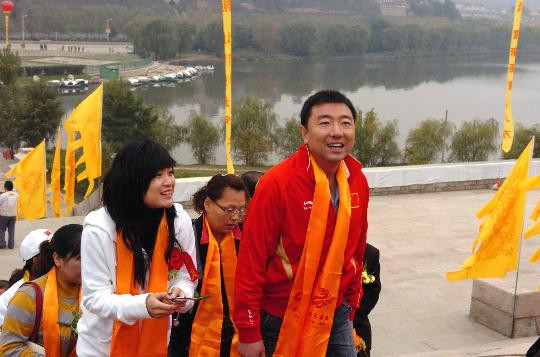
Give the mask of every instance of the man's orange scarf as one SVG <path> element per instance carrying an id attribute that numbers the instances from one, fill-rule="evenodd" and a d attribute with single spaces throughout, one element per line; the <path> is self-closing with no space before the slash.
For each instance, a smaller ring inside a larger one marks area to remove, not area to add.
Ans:
<path id="1" fill-rule="evenodd" d="M 118 320 L 114 321 L 110 356 L 127 357 L 163 357 L 167 357 L 168 342 L 169 316 L 146 319 L 132 325 L 125 324 Z M 168 291 L 168 266 L 165 256 L 168 247 L 169 231 L 164 211 L 158 230 L 150 266 L 149 277 L 146 291 L 151 293 Z M 134 279 L 134 270 L 133 253 L 126 245 L 121 233 L 117 233 L 116 240 L 116 257 L 117 261 L 116 274 L 116 294 L 120 295 L 124 294 L 139 295 L 139 286 Z"/>
<path id="2" fill-rule="evenodd" d="M 204 271 L 204 279 L 201 290 L 201 295 L 209 295 L 209 298 L 200 300 L 197 312 L 194 321 L 193 320 L 189 355 L 194 357 L 201 356 L 220 356 L 221 344 L 221 337 L 223 318 L 223 310 L 221 282 L 221 267 L 223 264 L 223 278 L 225 285 L 225 290 L 229 307 L 229 314 L 233 317 L 234 309 L 234 279 L 237 260 L 234 240 L 234 236 L 231 232 L 224 236 L 219 244 L 210 229 L 206 216 L 204 221 L 209 237 L 207 254 Z M 233 338 L 230 354 L 230 356 L 238 356 L 237 351 L 238 338 L 236 333 Z"/>
<path id="3" fill-rule="evenodd" d="M 60 357 L 60 330 L 58 322 L 59 307 L 58 300 L 58 293 L 56 268 L 54 267 L 47 273 L 47 279 L 43 298 L 42 327 L 45 351 L 47 356 L 56 357 Z M 79 298 L 77 306 L 77 312 L 80 308 L 80 300 L 81 294 L 79 291 Z M 74 354 L 75 350 L 71 352 Z"/>
<path id="4" fill-rule="evenodd" d="M 329 183 L 325 174 L 311 157 L 316 182 L 312 209 L 307 230 L 306 239 L 300 261 L 293 284 L 274 356 L 286 357 L 295 356 L 307 356 L 312 357 L 325 356 L 332 326 L 338 295 L 342 272 L 345 247 L 347 242 L 351 213 L 351 202 L 345 162 L 340 162 L 336 175 L 339 192 L 339 208 L 331 244 L 322 271 L 318 275 L 318 270 L 325 235 L 327 228 L 327 220 L 330 203 L 330 196 Z"/>

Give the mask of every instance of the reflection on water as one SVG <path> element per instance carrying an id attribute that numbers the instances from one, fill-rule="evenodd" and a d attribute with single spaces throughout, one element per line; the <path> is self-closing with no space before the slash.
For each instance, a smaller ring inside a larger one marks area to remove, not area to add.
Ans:
<path id="1" fill-rule="evenodd" d="M 401 145 L 405 140 L 407 132 L 422 120 L 434 117 L 443 117 L 445 111 L 449 110 L 449 119 L 457 125 L 464 120 L 492 117 L 501 120 L 504 108 L 504 93 L 506 77 L 506 54 L 498 57 L 389 59 L 358 59 L 255 63 L 233 62 L 233 100 L 246 95 L 256 95 L 273 103 L 281 122 L 298 114 L 302 103 L 308 95 L 319 89 L 332 88 L 344 91 L 361 110 L 374 109 L 382 120 L 398 119 Z M 217 124 L 221 124 L 224 113 L 224 75 L 223 66 L 217 65 L 214 74 L 205 74 L 187 83 L 181 83 L 174 87 L 150 87 L 137 91 L 148 104 L 164 106 L 169 109 L 178 123 L 184 123 L 194 111 L 211 118 Z M 540 54 L 519 57 L 514 83 L 513 106 L 515 119 L 527 126 L 539 122 L 535 114 L 540 112 L 540 104 L 538 100 L 540 77 Z M 181 144 L 172 152 L 179 163 L 193 163 L 194 160 L 187 144 Z M 216 163 L 223 164 L 225 155 L 222 148 L 217 148 Z M 66 109 L 70 110 L 77 100 L 75 96 L 64 99 Z M 271 161 L 276 162 L 280 158 L 272 156 Z"/>

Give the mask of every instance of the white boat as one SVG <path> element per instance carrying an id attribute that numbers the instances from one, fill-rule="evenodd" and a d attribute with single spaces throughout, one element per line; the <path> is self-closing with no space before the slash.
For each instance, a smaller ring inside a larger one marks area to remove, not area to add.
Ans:
<path id="1" fill-rule="evenodd" d="M 155 76 L 151 76 L 151 81 L 154 82 L 158 82 L 162 81 L 164 77 L 161 75 L 153 75 Z"/>
<path id="2" fill-rule="evenodd" d="M 140 79 L 133 77 L 131 77 L 126 80 L 129 82 L 130 86 L 136 87 L 142 85 L 142 83 L 138 80 Z"/>
<path id="3" fill-rule="evenodd" d="M 138 76 L 140 77 L 136 77 L 139 81 L 140 82 L 142 83 L 140 84 L 146 84 L 150 83 L 151 79 L 147 77 L 143 76 Z"/>
<path id="4" fill-rule="evenodd" d="M 60 88 L 62 84 L 60 80 L 50 80 L 48 81 L 47 82 L 47 86 L 51 88 Z"/>
<path id="5" fill-rule="evenodd" d="M 172 82 L 177 80 L 176 73 L 168 73 L 170 74 L 165 74 L 163 77 L 163 81 Z"/>

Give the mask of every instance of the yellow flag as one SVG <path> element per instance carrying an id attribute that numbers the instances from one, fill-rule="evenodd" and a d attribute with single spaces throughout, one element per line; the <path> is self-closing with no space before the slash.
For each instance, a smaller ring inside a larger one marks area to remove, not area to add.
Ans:
<path id="1" fill-rule="evenodd" d="M 521 184 L 527 179 L 533 142 L 532 140 L 519 157 L 510 173 L 492 200 L 477 213 L 477 218 L 486 217 L 479 230 L 479 234 L 473 244 L 472 254 L 464 263 L 459 271 L 447 273 L 447 280 L 457 280 L 473 278 L 489 278 L 504 277 L 508 271 L 516 269 L 525 205 L 525 197 L 526 191 Z"/>
<path id="2" fill-rule="evenodd" d="M 231 9 L 231 0 L 222 0 L 223 32 L 224 30 L 224 51 L 225 73 L 225 127 L 226 131 L 225 140 L 227 171 L 230 174 L 234 174 L 234 168 L 231 156 L 231 139 L 232 109 L 232 50 Z"/>
<path id="3" fill-rule="evenodd" d="M 60 129 L 59 127 L 57 138 L 57 142 L 51 174 L 49 190 L 52 194 L 51 199 L 51 203 L 53 210 L 54 217 L 61 217 L 61 204 L 60 200 L 61 192 L 60 175 L 61 177 L 60 166 L 60 160 L 61 142 Z"/>
<path id="4" fill-rule="evenodd" d="M 22 215 L 26 220 L 41 218 L 46 216 L 46 195 L 45 140 L 38 145 L 10 170 L 4 175 L 8 177 L 15 175 L 16 177 L 13 183 L 17 190 L 19 195 L 18 208 L 18 215 Z"/>
<path id="5" fill-rule="evenodd" d="M 511 97 L 517 52 L 520 29 L 521 18 L 523 10 L 523 0 L 516 0 L 513 24 L 509 54 L 509 62 L 507 72 L 507 84 L 505 102 L 505 111 L 503 127 L 502 142 L 502 150 L 505 152 L 509 152 L 513 143 L 514 131 L 514 127 L 511 104 Z"/>
<path id="6" fill-rule="evenodd" d="M 66 205 L 65 215 L 70 215 L 74 204 L 75 178 L 75 151 L 72 144 L 74 142 L 75 128 L 74 117 L 70 116 L 64 123 L 64 130 L 68 133 L 68 137 L 66 145 L 66 150 L 64 164 L 64 202 Z"/>
<path id="7" fill-rule="evenodd" d="M 78 161 L 76 162 L 75 167 L 84 164 L 85 168 L 77 177 L 77 182 L 87 179 L 90 183 L 84 198 L 87 198 L 94 188 L 94 180 L 101 176 L 101 122 L 103 95 L 103 86 L 101 83 L 93 93 L 92 93 L 76 107 L 70 116 L 73 121 L 74 130 L 79 132 L 80 138 L 69 144 L 67 149 L 75 151 L 82 147 L 83 152 Z"/>

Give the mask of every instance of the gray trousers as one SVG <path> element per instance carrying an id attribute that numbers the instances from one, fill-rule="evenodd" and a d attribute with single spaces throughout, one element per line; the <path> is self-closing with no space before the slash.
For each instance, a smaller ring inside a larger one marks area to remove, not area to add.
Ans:
<path id="1" fill-rule="evenodd" d="M 16 216 L 0 216 L 0 248 L 6 247 L 5 235 L 6 227 L 8 231 L 8 245 L 7 243 L 8 248 L 12 249 L 14 248 L 15 228 Z"/>

